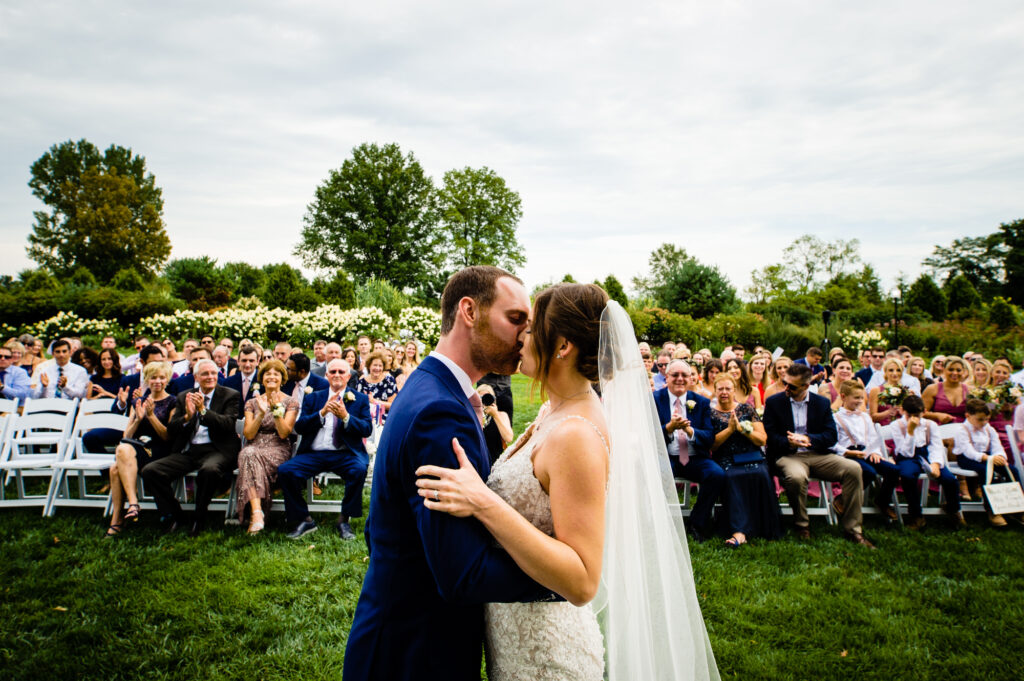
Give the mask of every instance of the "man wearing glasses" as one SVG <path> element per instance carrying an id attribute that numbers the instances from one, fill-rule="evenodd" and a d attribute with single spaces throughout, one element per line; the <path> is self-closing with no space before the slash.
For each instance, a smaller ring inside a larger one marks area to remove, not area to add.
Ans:
<path id="1" fill-rule="evenodd" d="M 864 365 L 862 369 L 857 372 L 855 376 L 863 385 L 868 386 L 876 373 L 884 379 L 882 368 L 885 358 L 885 348 L 880 346 L 875 346 L 870 349 L 870 365 Z M 861 360 L 863 365 L 864 358 L 868 353 L 864 353 Z"/>
<path id="2" fill-rule="evenodd" d="M 710 446 L 714 439 L 711 423 L 710 403 L 708 399 L 688 389 L 690 377 L 694 372 L 684 360 L 674 360 L 669 363 L 666 373 L 666 387 L 653 393 L 674 477 L 697 482 L 700 486 L 698 496 L 690 516 L 691 530 L 699 542 L 708 536 L 711 530 L 711 518 L 714 505 L 721 494 L 725 480 L 724 470 L 710 457 Z"/>
<path id="3" fill-rule="evenodd" d="M 666 387 L 666 371 L 672 357 L 672 352 L 666 349 L 662 349 L 658 354 L 656 364 L 657 371 L 653 377 L 653 384 L 654 390 L 660 390 Z"/>
<path id="4" fill-rule="evenodd" d="M 809 391 L 812 376 L 811 369 L 805 365 L 792 364 L 783 378 L 787 390 L 767 398 L 763 422 L 767 435 L 767 457 L 778 471 L 793 511 L 796 534 L 801 539 L 810 539 L 809 520 L 806 507 L 808 483 L 811 477 L 833 482 L 841 482 L 843 491 L 841 524 L 847 539 L 868 548 L 875 548 L 862 534 L 862 520 L 863 486 L 860 467 L 855 461 L 834 455 L 831 450 L 839 438 L 829 399 Z"/>
<path id="5" fill-rule="evenodd" d="M 0 394 L 3 398 L 25 400 L 31 393 L 29 376 L 25 370 L 12 364 L 13 354 L 11 349 L 6 347 L 0 347 Z"/>

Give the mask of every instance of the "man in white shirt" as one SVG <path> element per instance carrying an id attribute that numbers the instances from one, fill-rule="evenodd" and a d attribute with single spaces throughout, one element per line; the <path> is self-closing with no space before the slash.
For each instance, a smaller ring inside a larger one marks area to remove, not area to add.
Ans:
<path id="1" fill-rule="evenodd" d="M 89 381 L 88 372 L 82 367 L 70 362 L 71 354 L 71 346 L 67 340 L 61 339 L 53 343 L 52 350 L 53 360 L 39 365 L 31 378 L 31 397 L 35 399 L 56 397 L 66 399 L 83 398 Z"/>
<path id="2" fill-rule="evenodd" d="M 11 348 L 5 347 L 0 347 L 0 396 L 9 399 L 17 399 L 22 402 L 31 394 L 30 379 L 26 371 L 20 367 L 13 365 L 13 353 Z"/>

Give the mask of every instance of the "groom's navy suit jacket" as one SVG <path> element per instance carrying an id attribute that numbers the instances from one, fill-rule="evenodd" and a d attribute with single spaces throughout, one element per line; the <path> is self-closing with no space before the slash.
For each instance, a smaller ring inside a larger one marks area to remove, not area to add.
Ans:
<path id="1" fill-rule="evenodd" d="M 417 493 L 415 469 L 427 464 L 458 469 L 451 438 L 458 438 L 468 458 L 485 480 L 490 470 L 486 445 L 479 423 L 456 378 L 442 362 L 429 356 L 412 373 L 393 403 L 376 454 L 369 513 L 365 533 L 371 557 L 346 648 L 343 677 L 345 681 L 422 679 L 479 680 L 484 632 L 484 603 L 551 600 L 557 598 L 524 574 L 478 521 L 428 510 Z"/>

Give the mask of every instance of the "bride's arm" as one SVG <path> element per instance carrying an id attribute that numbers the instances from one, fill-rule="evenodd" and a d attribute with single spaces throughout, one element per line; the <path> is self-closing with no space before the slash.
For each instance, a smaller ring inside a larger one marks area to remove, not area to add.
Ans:
<path id="1" fill-rule="evenodd" d="M 605 447 L 593 429 L 587 424 L 568 422 L 547 437 L 534 462 L 536 477 L 548 487 L 555 537 L 544 534 L 486 486 L 469 463 L 457 441 L 453 441 L 460 466 L 458 470 L 427 466 L 416 471 L 419 476 L 436 476 L 437 480 L 420 477 L 417 484 L 428 508 L 461 516 L 473 515 L 484 525 L 528 576 L 578 606 L 587 603 L 596 596 L 601 570 L 604 532 L 605 489 L 608 463 Z M 435 489 L 440 496 L 441 502 L 433 501 Z"/>

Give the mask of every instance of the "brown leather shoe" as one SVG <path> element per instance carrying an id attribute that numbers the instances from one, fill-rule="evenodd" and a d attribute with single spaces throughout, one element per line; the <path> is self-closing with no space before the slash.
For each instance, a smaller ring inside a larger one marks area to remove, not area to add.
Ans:
<path id="1" fill-rule="evenodd" d="M 905 529 L 915 530 L 919 530 L 924 528 L 926 523 L 924 517 L 918 517 L 914 518 L 911 518 L 906 521 L 904 525 Z"/>
<path id="2" fill-rule="evenodd" d="M 793 528 L 798 539 L 803 540 L 811 540 L 811 533 L 808 527 L 798 527 Z"/>
<path id="3" fill-rule="evenodd" d="M 856 532 L 845 532 L 845 539 L 869 549 L 876 549 L 875 545 L 868 540 L 866 538 L 862 533 Z"/>
<path id="4" fill-rule="evenodd" d="M 996 528 L 1004 528 L 1007 526 L 1007 522 L 1002 515 L 998 515 L 988 512 L 988 518 L 991 525 Z"/>

